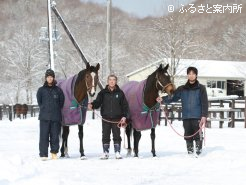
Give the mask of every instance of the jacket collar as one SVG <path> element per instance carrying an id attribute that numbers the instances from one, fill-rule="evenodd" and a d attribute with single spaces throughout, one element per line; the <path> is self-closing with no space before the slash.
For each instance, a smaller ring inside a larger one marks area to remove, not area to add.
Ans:
<path id="1" fill-rule="evenodd" d="M 184 86 L 185 89 L 195 89 L 199 88 L 199 82 L 197 79 L 194 84 L 190 84 L 188 80 Z"/>
<path id="2" fill-rule="evenodd" d="M 118 85 L 116 84 L 114 89 L 115 90 L 111 91 L 108 85 L 106 85 L 105 90 L 108 92 L 115 92 L 120 90 L 118 89 L 120 89 Z"/>

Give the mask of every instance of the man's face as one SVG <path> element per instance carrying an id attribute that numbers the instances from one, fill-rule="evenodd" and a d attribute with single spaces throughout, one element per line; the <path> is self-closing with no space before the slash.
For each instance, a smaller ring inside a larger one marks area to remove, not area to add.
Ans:
<path id="1" fill-rule="evenodd" d="M 188 80 L 191 82 L 195 82 L 197 77 L 197 76 L 192 70 L 188 73 L 187 77 L 188 75 Z"/>
<path id="2" fill-rule="evenodd" d="M 52 84 L 52 83 L 54 79 L 52 76 L 48 76 L 46 79 L 48 83 L 48 84 Z"/>
<path id="3" fill-rule="evenodd" d="M 116 84 L 116 78 L 114 77 L 109 77 L 108 82 L 109 87 L 114 87 Z"/>

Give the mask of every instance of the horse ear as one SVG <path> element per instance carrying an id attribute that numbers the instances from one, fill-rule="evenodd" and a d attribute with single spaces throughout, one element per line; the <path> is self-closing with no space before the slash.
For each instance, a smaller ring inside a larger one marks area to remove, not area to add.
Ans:
<path id="1" fill-rule="evenodd" d="M 169 66 L 169 64 L 167 64 L 164 68 L 164 69 L 166 72 Z"/>
<path id="2" fill-rule="evenodd" d="M 162 65 L 161 63 L 158 69 L 158 70 L 162 70 Z"/>
<path id="3" fill-rule="evenodd" d="M 100 66 L 99 62 L 96 66 L 96 70 L 97 72 L 100 68 Z"/>
<path id="4" fill-rule="evenodd" d="M 86 66 L 87 71 L 89 68 L 90 70 L 90 65 L 87 61 Z"/>

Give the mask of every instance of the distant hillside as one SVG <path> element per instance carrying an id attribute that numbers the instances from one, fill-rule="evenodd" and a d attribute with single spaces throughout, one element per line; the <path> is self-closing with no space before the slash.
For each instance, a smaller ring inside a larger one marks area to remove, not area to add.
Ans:
<path id="1" fill-rule="evenodd" d="M 181 58 L 229 60 L 239 60 L 246 61 L 246 5 L 244 0 L 205 0 L 196 0 L 193 5 L 197 8 L 200 4 L 211 6 L 218 4 L 223 5 L 242 4 L 242 13 L 235 14 L 225 13 L 221 14 L 195 13 L 188 13 L 182 14 L 177 11 L 161 17 L 147 17 L 142 19 L 132 16 L 117 8 L 113 8 L 112 13 L 112 70 L 120 79 L 119 83 L 122 84 L 127 80 L 125 75 L 152 62 L 165 58 L 174 58 L 175 60 Z M 5 77 L 4 81 L 8 86 L 1 86 L 1 90 L 6 89 L 14 93 L 20 89 L 26 87 L 26 78 L 32 78 L 32 87 L 34 91 L 42 84 L 43 71 L 47 68 L 48 61 L 48 52 L 47 42 L 39 40 L 41 27 L 47 26 L 47 1 L 33 0 L 0 0 L 0 63 Z M 106 73 L 106 6 L 94 3 L 82 2 L 79 0 L 56 0 L 57 7 L 72 33 L 75 37 L 89 62 L 92 64 L 100 63 L 101 67 L 99 77 L 105 82 L 107 76 Z M 84 66 L 79 55 L 56 18 L 53 15 L 53 26 L 59 30 L 62 39 L 54 43 L 56 72 L 58 78 L 63 78 L 79 72 Z M 33 66 L 39 64 L 38 67 L 20 69 L 24 62 L 32 62 Z M 28 51 L 27 46 L 31 48 L 37 47 L 34 53 Z M 22 70 L 36 69 L 28 73 Z M 189 6 L 183 8 L 189 8 Z"/>

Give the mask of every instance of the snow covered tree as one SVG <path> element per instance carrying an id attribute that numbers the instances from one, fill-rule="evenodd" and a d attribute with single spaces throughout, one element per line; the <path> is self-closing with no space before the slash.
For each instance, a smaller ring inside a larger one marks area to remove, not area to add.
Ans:
<path id="1" fill-rule="evenodd" d="M 24 88 L 26 96 L 25 103 L 32 104 L 33 93 L 34 87 L 37 87 L 37 84 L 40 84 L 41 77 L 43 77 L 43 74 L 46 67 L 47 61 L 47 52 L 45 48 L 38 42 L 38 36 L 32 35 L 26 28 L 22 28 L 17 32 L 16 32 L 12 39 L 6 42 L 3 49 L 4 49 L 5 54 L 2 58 L 4 63 L 8 65 L 8 69 L 5 72 L 5 76 L 7 76 L 9 81 L 12 85 L 11 89 L 16 91 L 15 102 L 17 103 L 21 101 L 19 98 L 22 90 Z"/>
<path id="2" fill-rule="evenodd" d="M 195 39 L 196 35 L 196 30 L 189 26 L 188 22 L 188 18 L 187 14 L 183 14 L 177 13 L 179 14 L 174 14 L 167 16 L 163 16 L 158 19 L 154 22 L 155 26 L 154 28 L 157 32 L 157 37 L 159 40 L 156 45 L 153 49 L 153 56 L 157 60 L 162 59 L 170 61 L 170 66 L 169 70 L 173 84 L 174 82 L 174 78 L 176 74 L 176 70 L 179 64 L 180 59 L 189 57 L 190 56 L 199 56 L 199 53 L 201 53 L 201 48 L 203 47 L 203 43 L 199 42 L 199 39 Z"/>

